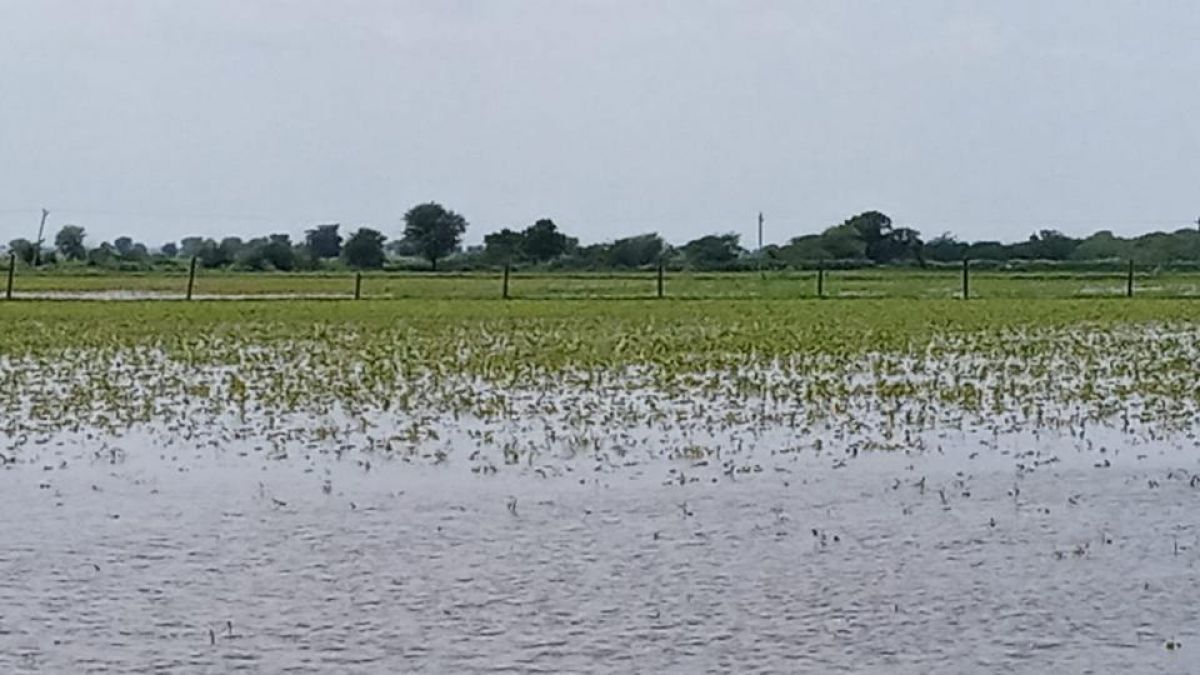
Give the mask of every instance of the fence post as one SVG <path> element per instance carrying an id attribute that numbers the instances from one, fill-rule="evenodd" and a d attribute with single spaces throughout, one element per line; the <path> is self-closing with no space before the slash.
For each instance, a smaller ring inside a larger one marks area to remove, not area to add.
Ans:
<path id="1" fill-rule="evenodd" d="M 664 275 L 665 277 L 664 263 L 660 260 L 658 264 L 657 273 L 657 297 L 661 299 L 665 294 Z"/>
<path id="2" fill-rule="evenodd" d="M 970 261 L 966 258 L 963 259 L 962 274 L 962 298 L 965 300 L 969 299 L 970 295 L 969 284 L 969 265 Z"/>
<path id="3" fill-rule="evenodd" d="M 506 300 L 510 297 L 509 291 L 510 275 L 510 264 L 506 264 L 503 271 L 502 292 L 502 298 Z"/>
<path id="4" fill-rule="evenodd" d="M 1127 282 L 1126 289 L 1126 298 L 1133 298 L 1134 288 L 1134 260 L 1131 258 L 1128 262 Z"/>
<path id="5" fill-rule="evenodd" d="M 189 275 L 186 293 L 186 298 L 188 301 L 192 300 L 197 263 L 197 258 L 193 256 L 190 263 Z"/>
<path id="6" fill-rule="evenodd" d="M 823 262 L 818 264 L 817 287 L 817 294 L 818 298 L 824 298 L 824 280 L 825 272 Z"/>
<path id="7" fill-rule="evenodd" d="M 14 252 L 10 255 L 9 266 L 7 276 L 6 294 L 5 295 L 6 300 L 12 300 L 13 296 L 14 279 L 17 256 Z"/>
<path id="8" fill-rule="evenodd" d="M 354 297 L 355 300 L 359 300 L 361 297 L 361 288 L 362 276 L 361 272 L 355 272 Z"/>

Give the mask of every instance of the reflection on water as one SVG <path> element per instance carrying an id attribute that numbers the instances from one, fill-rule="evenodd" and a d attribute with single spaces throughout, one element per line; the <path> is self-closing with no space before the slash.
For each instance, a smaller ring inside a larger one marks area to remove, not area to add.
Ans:
<path id="1" fill-rule="evenodd" d="M 866 454 L 840 459 L 754 450 L 762 471 L 743 474 L 666 459 L 634 471 L 596 472 L 590 464 L 548 479 L 533 471 L 474 474 L 462 462 L 428 467 L 375 458 L 370 465 L 350 454 L 271 460 L 263 453 L 212 449 L 192 454 L 145 439 L 126 457 L 98 457 L 86 437 L 44 446 L 0 474 L 0 672 L 155 671 L 434 672 L 1194 672 L 1200 650 L 1200 533 L 1195 526 L 1200 466 L 1193 441 L 1113 441 L 1104 452 L 1066 434 L 981 443 L 965 434 L 924 455 Z M 675 480 L 681 470 L 701 480 Z"/>

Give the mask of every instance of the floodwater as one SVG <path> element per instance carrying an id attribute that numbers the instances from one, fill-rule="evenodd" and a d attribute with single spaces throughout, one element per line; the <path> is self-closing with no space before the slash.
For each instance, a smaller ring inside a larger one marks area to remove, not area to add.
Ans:
<path id="1" fill-rule="evenodd" d="M 251 446 L 185 450 L 151 434 L 123 439 L 124 452 L 97 451 L 97 441 L 80 434 L 25 447 L 21 459 L 0 472 L 0 672 L 576 672 L 1193 673 L 1200 670 L 1200 483 L 1195 438 L 1148 439 L 1095 430 L 1087 443 L 1065 433 L 944 437 L 938 451 L 811 455 L 754 449 L 761 470 L 726 474 L 717 468 L 666 460 L 630 471 L 599 472 L 583 461 L 550 477 L 527 470 L 478 475 L 456 460 L 435 467 L 346 454 L 268 459 Z"/>

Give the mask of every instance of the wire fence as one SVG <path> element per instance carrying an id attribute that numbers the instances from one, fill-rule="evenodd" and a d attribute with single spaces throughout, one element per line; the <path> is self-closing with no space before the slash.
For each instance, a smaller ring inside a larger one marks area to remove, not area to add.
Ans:
<path id="1" fill-rule="evenodd" d="M 193 259 L 184 274 L 166 272 L 69 274 L 20 267 L 11 257 L 4 271 L 6 301 L 62 300 L 277 300 L 300 299 L 362 300 L 389 299 L 471 300 L 619 299 L 780 299 L 920 298 L 963 299 L 1017 298 L 1147 297 L 1200 298 L 1200 272 L 1174 271 L 1128 263 L 1123 270 L 1077 271 L 1017 271 L 975 267 L 967 260 L 958 267 L 837 269 L 779 270 L 760 272 L 698 272 L 658 268 L 623 272 L 570 272 L 520 271 L 509 266 L 492 272 L 334 272 L 312 273 L 231 272 L 202 270 Z"/>

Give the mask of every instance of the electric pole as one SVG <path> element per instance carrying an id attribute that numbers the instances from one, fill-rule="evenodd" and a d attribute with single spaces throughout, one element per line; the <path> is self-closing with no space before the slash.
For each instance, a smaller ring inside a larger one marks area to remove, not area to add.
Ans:
<path id="1" fill-rule="evenodd" d="M 763 247 L 763 236 L 764 216 L 761 211 L 758 215 L 758 252 L 761 257 Z"/>
<path id="2" fill-rule="evenodd" d="M 43 240 L 44 228 L 49 212 L 44 207 L 41 211 L 42 215 L 34 251 L 34 261 L 33 266 L 36 267 L 40 265 L 40 256 Z"/>

